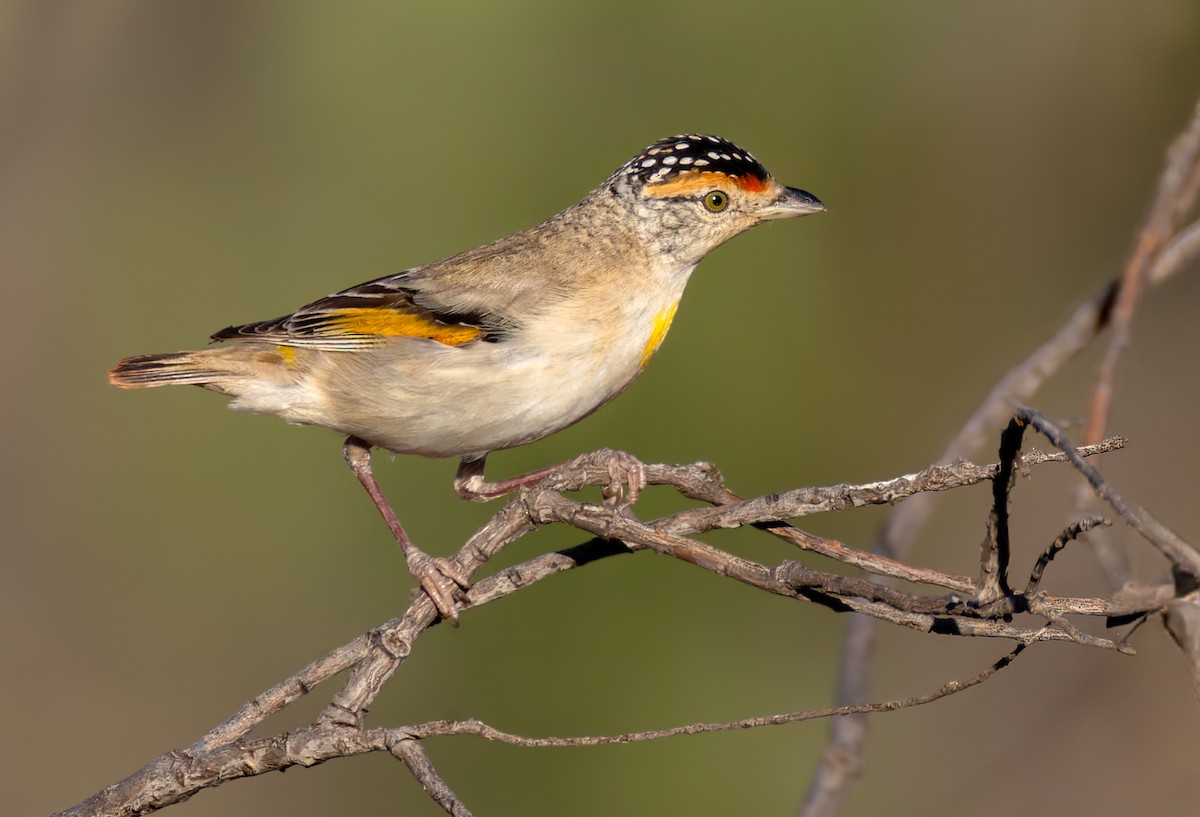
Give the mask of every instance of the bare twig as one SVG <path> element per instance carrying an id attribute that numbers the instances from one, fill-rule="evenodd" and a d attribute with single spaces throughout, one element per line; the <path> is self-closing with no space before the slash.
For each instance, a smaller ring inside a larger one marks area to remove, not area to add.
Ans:
<path id="1" fill-rule="evenodd" d="M 981 683 L 1012 663 L 1028 646 L 1022 643 L 977 674 L 967 679 L 949 681 L 937 689 L 920 695 L 852 706 L 821 708 L 720 722 L 699 723 L 658 730 L 650 730 L 602 736 L 586 736 L 566 738 L 533 738 L 502 731 L 475 720 L 463 721 L 438 721 L 405 728 L 406 734 L 423 738 L 454 734 L 467 734 L 526 748 L 597 746 L 650 741 L 671 737 L 789 724 L 802 721 L 855 714 L 889 712 L 921 705 L 964 691 Z"/>
<path id="2" fill-rule="evenodd" d="M 1172 276 L 1200 255 L 1200 221 L 1196 221 L 1179 232 L 1162 250 L 1148 276 L 1149 283 L 1156 285 Z"/>
<path id="3" fill-rule="evenodd" d="M 1121 277 L 1113 314 L 1113 332 L 1095 383 L 1090 413 L 1083 437 L 1085 443 L 1093 442 L 1102 436 L 1106 427 L 1113 397 L 1116 372 L 1122 354 L 1130 339 L 1132 320 L 1148 278 L 1152 277 L 1157 262 L 1169 246 L 1175 253 L 1191 244 L 1178 234 L 1183 220 L 1194 207 L 1200 187 L 1200 103 L 1198 103 L 1188 125 L 1174 141 L 1168 152 L 1167 164 L 1160 178 L 1155 199 Z"/>
<path id="4" fill-rule="evenodd" d="M 1036 641 L 1058 641 L 1129 653 L 1127 642 L 1087 634 L 1069 618 L 1080 616 L 1135 622 L 1165 608 L 1169 628 L 1191 657 L 1198 680 L 1200 554 L 1143 509 L 1123 499 L 1084 458 L 1123 446 L 1120 437 L 1077 448 L 1042 414 L 1020 407 L 1002 439 L 1000 462 L 982 467 L 960 459 L 1097 333 L 1117 310 L 1121 336 L 1114 337 L 1093 404 L 1089 441 L 1106 422 L 1113 376 L 1141 290 L 1171 275 L 1200 251 L 1200 222 L 1179 230 L 1200 189 L 1200 106 L 1190 129 L 1174 146 L 1154 207 L 1124 276 L 1083 304 L 1063 329 L 1002 380 L 948 448 L 943 463 L 899 478 L 863 484 L 801 489 L 744 500 L 726 488 L 717 469 L 706 463 L 684 466 L 644 465 L 619 452 L 601 451 L 576 458 L 507 504 L 463 546 L 454 561 L 472 577 L 509 543 L 548 523 L 567 524 L 598 537 L 582 546 L 532 559 L 479 581 L 464 597 L 468 611 L 547 578 L 608 556 L 647 549 L 777 595 L 861 616 L 851 617 L 836 707 L 606 736 L 537 739 L 508 734 L 476 721 L 441 721 L 404 727 L 366 728 L 365 715 L 389 679 L 403 666 L 416 640 L 440 619 L 430 599 L 419 591 L 404 614 L 355 639 L 262 693 L 187 749 L 168 752 L 134 774 L 62 814 L 67 815 L 144 815 L 228 780 L 370 752 L 387 751 L 402 762 L 446 812 L 465 817 L 471 812 L 432 765 L 420 741 L 441 735 L 470 734 L 523 746 L 599 745 L 786 723 L 835 716 L 835 740 L 826 752 L 804 808 L 805 816 L 833 814 L 859 772 L 866 729 L 861 715 L 923 704 L 981 683 Z M 1018 467 L 1065 460 L 1086 476 L 1096 493 L 1173 564 L 1176 588 L 1114 599 L 1053 597 L 1039 590 L 1044 571 L 1059 549 L 1099 521 L 1085 519 L 1068 528 L 1039 559 L 1022 594 L 1008 585 L 1010 493 Z M 1017 642 L 1014 650 L 978 675 L 911 698 L 865 704 L 877 620 L 933 634 L 1001 638 Z M 926 494 L 970 485 L 992 480 L 993 502 L 977 580 L 903 563 L 903 557 L 928 511 Z M 692 538 L 698 532 L 754 525 L 799 548 L 857 567 L 883 580 L 844 576 L 787 561 L 770 565 L 742 558 Z M 785 521 L 816 513 L 900 502 L 873 554 L 802 531 Z M 312 724 L 266 738 L 249 741 L 248 734 L 271 716 L 345 671 L 347 677 Z M 643 523 L 618 499 L 635 495 L 643 483 L 667 486 L 709 505 Z M 1061 454 L 1018 453 L 1027 424 L 1046 436 Z M 950 591 L 935 595 L 900 592 L 886 582 L 897 579 Z M 607 501 L 589 505 L 562 493 L 599 485 Z"/>
<path id="5" fill-rule="evenodd" d="M 1108 326 L 1118 299 L 1122 314 L 1128 318 L 1145 284 L 1161 284 L 1200 255 L 1200 221 L 1178 231 L 1197 194 L 1197 157 L 1200 153 L 1200 102 L 1189 124 L 1169 152 L 1156 197 L 1134 255 L 1121 278 L 1110 282 L 1078 306 L 1068 321 L 1051 337 L 997 383 L 944 451 L 938 462 L 949 462 L 972 454 L 1008 416 L 1013 403 L 1027 403 L 1039 388 Z M 831 739 L 811 784 L 799 817 L 831 817 L 837 814 L 854 783 L 862 773 L 867 727 L 864 717 L 849 717 L 833 722 Z M 843 704 L 868 699 L 878 625 L 869 618 L 852 618 L 847 622 L 836 699 Z M 890 514 L 876 542 L 875 552 L 902 561 L 932 510 L 932 496 L 919 496 Z M 1094 398 L 1085 443 L 1098 439 L 1106 426 L 1112 377 L 1128 335 L 1114 340 L 1105 363 L 1110 373 L 1102 377 Z M 1101 562 L 1119 562 L 1111 554 L 1101 548 Z M 1176 225 L 1176 235 L 1160 226 L 1168 222 Z M 1200 668 L 1200 650 L 1194 656 L 1193 665 Z M 1123 291 L 1131 281 L 1136 284 L 1130 292 Z M 1122 321 L 1127 333 L 1129 320 Z"/>
<path id="6" fill-rule="evenodd" d="M 1165 618 L 1166 628 L 1188 660 L 1195 688 L 1200 694 L 1200 592 L 1193 592 L 1168 602 Z"/>
<path id="7" fill-rule="evenodd" d="M 1144 508 L 1124 500 L 1116 490 L 1104 480 L 1099 471 L 1079 456 L 1078 451 L 1059 429 L 1042 414 L 1026 407 L 1020 407 L 1016 413 L 1016 419 L 1023 424 L 1028 424 L 1037 430 L 1068 456 L 1072 463 L 1085 477 L 1101 499 L 1111 506 L 1123 519 L 1166 557 L 1175 571 L 1191 577 L 1194 582 L 1200 583 L 1200 554 L 1180 537 L 1160 522 Z"/>
<path id="8" fill-rule="evenodd" d="M 725 504 L 697 514 L 693 508 L 651 522 L 638 521 L 627 506 L 585 503 L 564 496 L 557 488 L 585 488 L 591 481 L 611 489 L 612 473 L 604 463 L 609 451 L 578 458 L 539 485 L 524 489 L 467 542 L 455 559 L 472 574 L 508 543 L 546 523 L 568 524 L 602 538 L 563 552 L 543 555 L 479 581 L 466 596 L 468 610 L 515 592 L 545 578 L 601 558 L 646 548 L 772 593 L 842 612 L 849 611 L 932 634 L 1001 638 L 1017 642 L 1019 648 L 1040 641 L 1061 641 L 1130 653 L 1125 644 L 1084 633 L 1064 618 L 1069 615 L 1108 616 L 1144 613 L 1146 608 L 1100 599 L 1065 599 L 1036 594 L 1000 597 L 981 604 L 976 586 L 967 579 L 878 559 L 844 545 L 813 537 L 776 519 L 791 508 L 806 514 L 817 508 L 858 507 L 880 501 L 899 501 L 918 492 L 970 485 L 986 479 L 1008 478 L 1017 454 L 1012 449 L 1009 461 L 981 467 L 964 461 L 884 482 L 801 490 L 743 501 L 724 488 L 718 472 L 710 464 L 638 466 L 650 484 L 669 485 L 687 495 Z M 430 763 L 418 741 L 435 735 L 473 733 L 500 740 L 502 733 L 472 721 L 367 730 L 363 718 L 385 683 L 403 664 L 421 633 L 439 620 L 433 605 L 421 591 L 401 616 L 348 643 L 261 694 L 186 750 L 167 753 L 137 773 L 63 814 L 80 815 L 143 814 L 225 781 L 298 765 L 308 766 L 337 757 L 387 750 L 403 761 L 435 800 L 452 815 L 470 813 Z M 813 569 L 788 561 L 772 566 L 744 559 L 689 537 L 695 532 L 755 523 L 790 541 L 891 576 L 897 573 L 932 586 L 953 585 L 950 595 L 925 596 L 903 593 L 876 582 Z M 922 703 L 978 683 L 1008 661 L 1010 656 L 970 681 L 950 683 L 933 693 L 899 701 L 850 705 L 606 737 L 559 739 L 511 738 L 520 745 L 577 745 L 638 740 L 881 711 Z M 263 721 L 347 669 L 348 677 L 313 724 L 269 738 L 249 742 L 246 735 Z M 1083 455 L 1071 449 L 1063 456 L 1030 451 L 1026 464 L 1059 462 Z M 1032 627 L 1009 622 L 1011 616 L 1030 611 L 1043 620 Z M 1114 438 L 1083 452 L 1089 454 L 1121 447 L 1125 441 Z"/>
<path id="9" fill-rule="evenodd" d="M 1010 557 L 1009 520 L 1009 495 L 1014 483 L 1020 456 L 1021 436 L 1010 424 L 1001 437 L 999 471 L 992 481 L 993 507 L 988 516 L 985 535 L 981 548 L 979 595 L 980 604 L 988 604 L 1013 593 L 1008 585 L 1007 573 Z"/>
<path id="10" fill-rule="evenodd" d="M 147 813 L 187 799 L 199 791 L 236 779 L 299 766 L 312 766 L 338 758 L 385 750 L 404 763 L 433 799 L 448 813 L 457 817 L 470 817 L 471 812 L 437 772 L 420 742 L 435 737 L 470 735 L 525 748 L 570 747 L 624 744 L 680 736 L 770 726 L 857 713 L 886 712 L 922 705 L 976 686 L 1010 664 L 1027 646 L 1020 642 L 1013 650 L 971 678 L 947 682 L 935 690 L 920 695 L 848 707 L 814 709 L 721 722 L 700 723 L 666 729 L 624 733 L 616 735 L 561 738 L 533 738 L 499 730 L 477 720 L 436 721 L 387 729 L 359 729 L 328 723 L 313 724 L 268 739 L 251 741 L 239 740 L 200 755 L 178 752 L 166 753 L 132 778 L 104 791 L 73 808 L 60 813 L 59 817 L 101 814 L 127 816 Z M 138 791 L 127 791 L 126 783 L 142 784 Z"/>
<path id="11" fill-rule="evenodd" d="M 806 516 L 882 504 L 893 505 L 918 495 L 944 491 L 976 484 L 993 479 L 1000 469 L 1000 464 L 981 466 L 958 458 L 955 462 L 931 466 L 919 472 L 870 483 L 798 489 L 748 500 L 738 500 L 730 494 L 733 500 L 715 507 L 684 509 L 671 517 L 671 531 L 679 533 L 688 533 L 799 518 Z M 1126 444 L 1126 439 L 1116 436 L 1082 450 L 1090 456 L 1118 450 Z M 1031 452 L 1024 460 L 1031 465 L 1069 461 L 1068 455 Z M 707 501 L 723 503 L 722 497 L 697 492 L 688 495 Z M 1011 406 L 1003 419 L 1011 414 Z"/>
<path id="12" fill-rule="evenodd" d="M 386 741 L 392 755 L 403 762 L 429 795 L 448 813 L 456 817 L 472 817 L 471 813 L 437 772 L 421 744 L 407 734 L 407 730 L 391 730 L 391 735 L 403 735 L 397 739 Z"/>
<path id="13" fill-rule="evenodd" d="M 1110 526 L 1110 521 L 1102 517 L 1088 517 L 1072 523 L 1063 532 L 1059 534 L 1038 560 L 1029 578 L 1024 595 L 1029 596 L 1037 592 L 1045 570 L 1048 565 L 1063 548 L 1071 541 L 1076 539 L 1085 532 L 1099 525 Z"/>

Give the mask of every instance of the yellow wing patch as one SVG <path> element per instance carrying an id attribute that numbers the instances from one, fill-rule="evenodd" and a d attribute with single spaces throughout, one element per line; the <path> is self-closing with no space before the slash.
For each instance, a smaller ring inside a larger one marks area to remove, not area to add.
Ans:
<path id="1" fill-rule="evenodd" d="M 404 337 L 427 338 L 449 346 L 460 346 L 478 338 L 484 333 L 481 328 L 460 324 L 447 324 L 425 317 L 383 308 L 349 308 L 331 312 L 326 319 L 330 327 L 339 332 L 354 335 L 371 335 L 385 337 Z"/>
<path id="2" fill-rule="evenodd" d="M 277 346 L 276 348 L 278 353 L 284 364 L 290 368 L 296 368 L 296 350 L 290 347 L 284 346 Z"/>
<path id="3" fill-rule="evenodd" d="M 678 304 L 677 303 L 658 312 L 655 316 L 651 334 L 643 350 L 640 362 L 640 366 L 644 367 L 648 364 L 666 336 L 676 312 Z"/>

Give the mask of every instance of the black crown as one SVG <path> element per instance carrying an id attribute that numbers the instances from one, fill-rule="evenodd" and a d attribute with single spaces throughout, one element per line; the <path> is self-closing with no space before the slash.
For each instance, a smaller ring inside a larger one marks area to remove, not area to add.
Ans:
<path id="1" fill-rule="evenodd" d="M 736 178 L 751 176 L 765 182 L 769 177 L 767 171 L 751 154 L 728 140 L 713 135 L 699 134 L 681 134 L 658 140 L 626 163 L 617 173 L 640 181 L 645 184 L 655 184 L 665 181 L 678 174 L 692 170 L 722 173 Z"/>

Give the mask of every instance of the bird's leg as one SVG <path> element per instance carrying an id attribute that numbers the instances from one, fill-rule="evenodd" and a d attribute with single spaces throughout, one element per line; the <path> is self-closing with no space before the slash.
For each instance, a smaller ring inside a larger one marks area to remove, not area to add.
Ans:
<path id="1" fill-rule="evenodd" d="M 460 462 L 454 480 L 454 488 L 459 497 L 471 501 L 482 502 L 506 495 L 524 486 L 536 483 L 562 466 L 551 466 L 496 482 L 486 482 L 484 472 L 487 454 L 473 458 L 464 457 Z"/>
<path id="2" fill-rule="evenodd" d="M 485 501 L 505 495 L 525 486 L 533 484 L 561 469 L 588 464 L 601 465 L 607 468 L 609 478 L 604 488 L 605 500 L 611 505 L 619 504 L 623 496 L 622 484 L 628 484 L 628 502 L 633 503 L 647 483 L 645 467 L 641 461 L 624 452 L 604 449 L 582 455 L 561 465 L 552 466 L 495 482 L 487 482 L 484 476 L 486 454 L 473 458 L 462 458 L 454 480 L 455 491 L 462 498 L 473 501 Z"/>
<path id="3" fill-rule="evenodd" d="M 459 604 L 454 599 L 455 584 L 465 589 L 469 587 L 469 578 L 457 564 L 447 559 L 429 556 L 412 543 L 393 510 L 382 493 L 373 474 L 370 457 L 370 444 L 359 438 L 350 435 L 345 441 L 343 455 L 349 467 L 368 494 L 402 549 L 409 571 L 417 578 L 443 618 L 457 624 Z"/>

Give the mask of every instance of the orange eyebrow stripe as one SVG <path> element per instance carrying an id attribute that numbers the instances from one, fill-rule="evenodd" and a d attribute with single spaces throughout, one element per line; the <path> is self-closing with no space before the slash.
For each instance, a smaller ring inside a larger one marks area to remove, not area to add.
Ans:
<path id="1" fill-rule="evenodd" d="M 644 192 L 649 196 L 656 198 L 664 198 L 688 195 L 710 189 L 711 187 L 729 183 L 731 177 L 726 174 L 717 172 L 688 170 L 680 173 L 669 180 L 658 184 L 647 185 Z"/>
<path id="2" fill-rule="evenodd" d="M 738 176 L 731 176 L 726 173 L 711 171 L 688 170 L 680 173 L 669 180 L 661 183 L 648 185 L 645 189 L 646 195 L 656 198 L 665 198 L 690 195 L 732 183 L 739 188 L 748 192 L 761 192 L 767 189 L 769 182 L 752 175 Z"/>
<path id="3" fill-rule="evenodd" d="M 446 324 L 420 316 L 383 308 L 347 308 L 330 313 L 330 322 L 338 331 L 350 334 L 390 337 L 409 337 L 430 339 L 449 346 L 460 346 L 480 337 L 483 333 L 480 328 L 459 324 Z"/>

